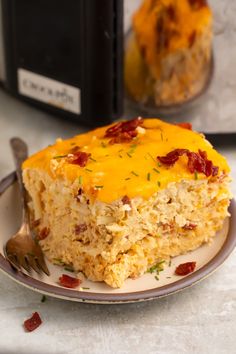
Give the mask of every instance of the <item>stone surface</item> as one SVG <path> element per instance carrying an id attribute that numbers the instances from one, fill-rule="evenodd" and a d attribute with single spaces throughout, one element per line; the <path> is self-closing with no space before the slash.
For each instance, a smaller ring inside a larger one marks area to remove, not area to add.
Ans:
<path id="1" fill-rule="evenodd" d="M 236 250 L 221 268 L 207 279 L 191 288 L 166 298 L 149 302 L 123 305 L 94 305 L 68 302 L 47 297 L 46 303 L 41 303 L 41 295 L 22 286 L 0 273 L 0 354 L 43 354 L 96 354 L 107 353 L 126 354 L 130 353 L 141 354 L 197 354 L 201 353 L 222 354 L 232 354 L 236 352 L 235 346 L 236 342 Z M 31 153 L 51 143 L 59 136 L 65 138 L 85 130 L 74 123 L 61 120 L 37 110 L 13 98 L 4 92 L 0 90 L 0 139 L 1 143 L 0 162 L 0 178 L 11 172 L 14 168 L 8 142 L 11 137 L 16 135 L 25 139 L 29 145 Z M 235 22 L 232 28 L 228 28 L 227 18 L 232 18 L 236 10 L 235 5 L 232 1 L 214 1 L 220 6 L 218 13 L 219 19 L 216 29 L 220 34 L 226 26 L 235 40 Z M 225 107 L 223 100 L 218 100 L 219 114 L 231 116 L 235 116 L 235 87 L 236 83 L 235 74 L 228 78 L 231 85 L 225 94 L 230 99 Z M 43 323 L 35 332 L 25 333 L 22 326 L 23 321 L 31 315 L 36 310 L 42 315 Z M 232 168 L 232 176 L 236 176 L 236 151 L 235 146 L 220 148 L 221 152 L 227 157 Z M 236 185 L 235 180 L 232 185 L 233 193 L 236 194 Z M 235 71 L 232 61 L 231 69 Z M 218 115 L 218 110 L 213 112 Z"/>

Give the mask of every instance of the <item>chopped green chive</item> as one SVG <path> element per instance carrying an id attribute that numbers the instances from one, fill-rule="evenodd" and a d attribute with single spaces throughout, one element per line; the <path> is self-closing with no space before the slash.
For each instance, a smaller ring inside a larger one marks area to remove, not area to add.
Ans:
<path id="1" fill-rule="evenodd" d="M 128 177 L 126 178 L 124 179 L 126 180 L 130 180 L 132 178 Z"/>
<path id="2" fill-rule="evenodd" d="M 79 176 L 78 180 L 80 185 L 81 184 L 82 184 L 83 179 L 82 176 Z"/>
<path id="3" fill-rule="evenodd" d="M 163 133 L 161 131 L 161 139 L 163 142 Z"/>
<path id="4" fill-rule="evenodd" d="M 102 185 L 98 185 L 100 186 L 95 186 L 95 189 L 103 189 L 104 186 Z"/>
<path id="5" fill-rule="evenodd" d="M 170 258 L 168 266 L 170 267 L 172 263 L 172 262 L 171 258 Z"/>
<path id="6" fill-rule="evenodd" d="M 159 187 L 161 186 L 161 182 L 159 181 L 157 181 L 158 188 Z"/>
<path id="7" fill-rule="evenodd" d="M 165 278 L 167 279 L 171 279 L 171 277 L 169 276 L 167 277 Z"/>
<path id="8" fill-rule="evenodd" d="M 102 141 L 101 144 L 102 147 L 105 148 L 108 146 Z"/>
<path id="9" fill-rule="evenodd" d="M 58 265 L 65 265 L 65 264 L 61 259 L 55 258 L 54 257 L 53 262 L 56 263 Z"/>
<path id="10" fill-rule="evenodd" d="M 89 172 L 94 172 L 90 169 L 86 168 L 84 169 Z"/>
<path id="11" fill-rule="evenodd" d="M 46 300 L 46 296 L 44 294 L 41 299 L 41 301 L 43 304 Z"/>
<path id="12" fill-rule="evenodd" d="M 98 161 L 91 157 L 88 158 L 94 162 L 96 162 Z"/>
<path id="13" fill-rule="evenodd" d="M 158 167 L 162 167 L 162 164 L 159 162 L 157 163 Z"/>
<path id="14" fill-rule="evenodd" d="M 159 281 L 159 278 L 156 274 L 155 276 L 155 280 Z"/>
<path id="15" fill-rule="evenodd" d="M 156 163 L 156 161 L 154 157 L 149 153 L 148 152 L 148 156 Z"/>
<path id="16" fill-rule="evenodd" d="M 58 159 L 67 157 L 67 155 L 57 155 L 59 156 L 54 156 L 53 159 Z"/>
<path id="17" fill-rule="evenodd" d="M 120 158 L 124 158 L 123 157 L 120 153 L 119 156 Z"/>
<path id="18" fill-rule="evenodd" d="M 127 152 L 127 156 L 131 158 L 132 158 L 132 156 L 130 152 Z"/>
<path id="19" fill-rule="evenodd" d="M 151 179 L 151 174 L 149 172 L 147 175 L 147 180 L 150 181 Z"/>
<path id="20" fill-rule="evenodd" d="M 64 269 L 65 270 L 69 272 L 74 272 L 75 271 L 74 268 L 68 265 L 69 266 L 65 266 Z"/>
<path id="21" fill-rule="evenodd" d="M 195 180 L 198 180 L 198 174 L 196 170 L 194 173 L 194 176 Z"/>
<path id="22" fill-rule="evenodd" d="M 160 171 L 155 168 L 153 168 L 153 172 L 154 171 L 159 174 L 160 174 Z"/>
<path id="23" fill-rule="evenodd" d="M 131 148 L 128 152 L 129 154 L 133 154 L 134 153 L 136 148 L 137 148 L 137 144 L 133 144 L 130 146 Z"/>
<path id="24" fill-rule="evenodd" d="M 158 276 L 160 272 L 164 270 L 164 266 L 165 260 L 164 260 L 162 261 L 161 261 L 157 263 L 150 268 L 149 268 L 147 272 L 153 274 L 151 273 L 156 273 L 155 279 Z M 159 279 L 160 278 L 156 279 L 159 280 Z"/>
<path id="25" fill-rule="evenodd" d="M 137 177 L 139 176 L 135 171 L 131 171 L 132 174 Z"/>
<path id="26" fill-rule="evenodd" d="M 85 290 L 89 290 L 91 288 L 87 287 L 81 287 L 81 289 Z"/>
<path id="27" fill-rule="evenodd" d="M 117 151 L 119 152 L 119 153 L 123 151 L 125 149 L 121 149 Z"/>
<path id="28" fill-rule="evenodd" d="M 69 145 L 73 145 L 72 146 L 77 144 L 74 142 L 73 142 Z"/>

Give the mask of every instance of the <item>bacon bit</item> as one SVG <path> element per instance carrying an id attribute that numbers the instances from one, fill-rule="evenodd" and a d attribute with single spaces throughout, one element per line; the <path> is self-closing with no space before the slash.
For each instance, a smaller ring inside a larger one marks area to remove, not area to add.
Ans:
<path id="1" fill-rule="evenodd" d="M 125 206 L 125 204 L 131 205 L 131 201 L 129 197 L 126 195 L 122 198 L 122 202 Z"/>
<path id="2" fill-rule="evenodd" d="M 190 35 L 188 40 L 189 42 L 189 48 L 191 48 L 194 44 L 196 40 L 196 33 L 197 35 L 196 30 L 194 30 Z"/>
<path id="3" fill-rule="evenodd" d="M 81 284 L 83 282 L 80 279 L 72 277 L 68 275 L 64 274 L 62 274 L 62 275 L 59 279 L 59 284 L 63 286 L 63 287 L 70 288 L 75 288 Z"/>
<path id="4" fill-rule="evenodd" d="M 182 228 L 185 230 L 193 230 L 198 226 L 196 224 L 190 223 L 191 224 L 187 224 Z"/>
<path id="5" fill-rule="evenodd" d="M 162 163 L 166 165 L 171 166 L 175 164 L 178 160 L 180 156 L 186 154 L 188 158 L 188 168 L 191 173 L 199 172 L 205 174 L 208 178 L 211 174 L 213 177 L 217 175 L 219 170 L 219 167 L 213 165 L 212 161 L 208 160 L 207 157 L 207 153 L 204 151 L 198 150 L 198 153 L 192 152 L 186 149 L 175 149 L 167 154 L 166 156 L 158 156 L 157 159 Z"/>
<path id="6" fill-rule="evenodd" d="M 75 197 L 78 202 L 80 202 L 80 196 L 81 196 L 83 192 L 82 188 L 79 188 L 77 195 Z"/>
<path id="7" fill-rule="evenodd" d="M 192 130 L 192 124 L 188 122 L 183 122 L 175 124 L 180 127 L 188 130 Z"/>
<path id="8" fill-rule="evenodd" d="M 72 156 L 68 156 L 68 161 L 69 163 L 79 165 L 81 167 L 85 167 L 87 163 L 89 158 L 91 155 L 90 153 L 82 152 L 83 151 L 79 151 L 74 153 L 73 152 Z"/>
<path id="9" fill-rule="evenodd" d="M 207 158 L 207 154 L 206 152 L 199 149 L 198 153 L 190 152 L 190 150 L 187 154 L 188 158 L 188 167 L 191 173 L 197 172 L 204 173 L 208 178 L 211 174 L 213 177 L 217 175 L 219 170 L 219 167 L 213 165 L 212 161 L 208 160 Z"/>
<path id="10" fill-rule="evenodd" d="M 188 262 L 181 264 L 176 267 L 175 272 L 176 275 L 183 276 L 188 275 L 188 274 L 193 272 L 194 271 L 196 266 L 196 262 Z"/>
<path id="11" fill-rule="evenodd" d="M 39 233 L 37 237 L 38 240 L 43 240 L 49 235 L 50 231 L 51 230 L 47 227 L 44 227 Z"/>
<path id="12" fill-rule="evenodd" d="M 40 225 L 40 221 L 41 223 L 40 219 L 38 219 L 33 221 L 32 220 L 31 227 L 34 228 L 35 228 Z"/>
<path id="13" fill-rule="evenodd" d="M 104 137 L 107 138 L 112 138 L 109 142 L 109 144 L 123 143 L 127 143 L 131 141 L 132 141 L 133 138 L 137 136 L 137 132 L 136 129 L 137 127 L 142 125 L 144 120 L 140 117 L 129 121 L 121 122 L 118 123 L 107 129 Z"/>
<path id="14" fill-rule="evenodd" d="M 173 165 L 178 161 L 179 157 L 187 153 L 189 151 L 186 149 L 176 149 L 170 152 L 165 156 L 158 156 L 157 159 L 162 163 L 168 165 Z"/>
<path id="15" fill-rule="evenodd" d="M 75 225 L 75 234 L 78 235 L 81 233 L 85 232 L 87 230 L 87 226 L 84 222 L 83 224 Z"/>
<path id="16" fill-rule="evenodd" d="M 29 332 L 33 331 L 37 328 L 42 324 L 42 321 L 38 313 L 39 312 L 34 312 L 32 315 L 32 317 L 24 321 L 24 325 L 23 325 L 26 331 Z"/>
<path id="17" fill-rule="evenodd" d="M 190 5 L 193 9 L 194 10 L 198 10 L 202 8 L 203 7 L 207 6 L 207 0 L 188 0 L 188 1 Z"/>

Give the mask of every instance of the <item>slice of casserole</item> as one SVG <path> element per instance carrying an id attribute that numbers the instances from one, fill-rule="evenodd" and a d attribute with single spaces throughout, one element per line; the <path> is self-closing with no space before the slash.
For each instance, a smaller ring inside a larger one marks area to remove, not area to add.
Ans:
<path id="1" fill-rule="evenodd" d="M 110 126 L 96 129 L 85 134 L 79 135 L 65 141 L 58 139 L 55 145 L 48 147 L 29 158 L 23 165 L 23 179 L 31 199 L 29 204 L 32 216 L 32 223 L 36 230 L 40 244 L 47 258 L 55 263 L 64 264 L 84 273 L 91 281 L 104 281 L 114 288 L 121 287 L 127 277 L 136 278 L 157 262 L 193 250 L 213 238 L 217 230 L 221 229 L 225 218 L 229 215 L 227 211 L 231 195 L 229 189 L 229 167 L 224 157 L 215 151 L 203 135 L 185 128 L 190 128 L 190 124 L 172 125 L 157 119 L 146 119 L 138 118 L 131 121 L 117 123 Z"/>

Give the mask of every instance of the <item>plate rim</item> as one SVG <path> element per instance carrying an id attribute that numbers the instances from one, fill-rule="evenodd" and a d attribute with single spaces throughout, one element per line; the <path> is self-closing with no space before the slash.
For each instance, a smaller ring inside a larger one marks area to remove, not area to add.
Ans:
<path id="1" fill-rule="evenodd" d="M 193 285 L 204 279 L 220 267 L 233 251 L 236 245 L 236 223 L 233 219 L 233 216 L 236 211 L 236 200 L 232 198 L 229 209 L 231 216 L 229 220 L 229 230 L 225 241 L 219 252 L 206 264 L 201 268 L 193 273 L 174 282 L 160 287 L 134 292 L 118 293 L 114 294 L 110 293 L 95 293 L 87 291 L 83 291 L 73 290 L 55 286 L 33 278 L 28 275 L 15 271 L 5 257 L 0 252 L 0 270 L 5 274 L 18 283 L 30 289 L 49 296 L 72 301 L 101 304 L 120 304 L 144 301 L 152 300 L 173 294 Z M 12 172 L 0 181 L 0 199 L 3 194 L 16 180 L 16 173 Z"/>

